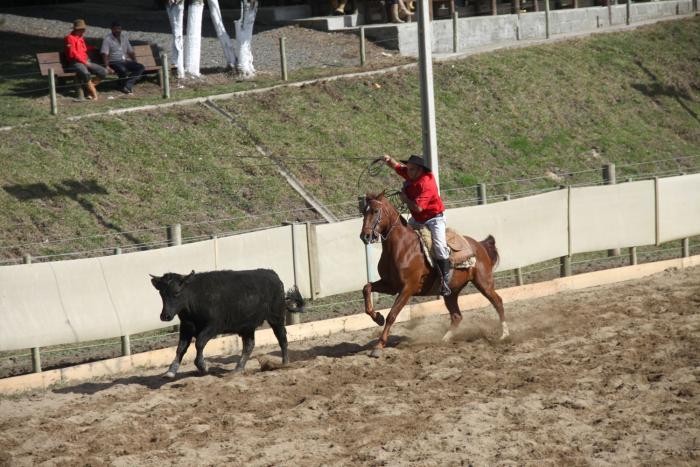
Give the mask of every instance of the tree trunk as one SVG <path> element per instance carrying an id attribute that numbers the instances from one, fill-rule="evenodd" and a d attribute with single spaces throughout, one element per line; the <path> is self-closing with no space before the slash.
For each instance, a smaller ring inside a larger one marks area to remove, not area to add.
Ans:
<path id="1" fill-rule="evenodd" d="M 225 60 L 228 67 L 235 69 L 236 63 L 236 57 L 231 40 L 225 28 L 219 5 L 218 0 L 208 0 L 208 3 L 211 19 L 216 31 L 218 37 L 221 43 L 224 53 Z"/>
<path id="2" fill-rule="evenodd" d="M 185 54 L 185 72 L 189 75 L 195 77 L 201 76 L 200 71 L 201 30 L 202 28 L 202 17 L 204 5 L 203 0 L 195 0 L 190 3 L 188 11 L 186 47 Z"/>
<path id="3" fill-rule="evenodd" d="M 166 9 L 169 19 L 173 36 L 172 58 L 172 62 L 177 68 L 177 78 L 184 78 L 184 71 L 183 60 L 184 56 L 183 51 L 183 26 L 184 4 L 184 0 L 175 0 L 168 3 Z"/>
<path id="4" fill-rule="evenodd" d="M 237 62 L 236 68 L 239 74 L 246 78 L 252 78 L 255 74 L 255 69 L 253 65 L 252 42 L 253 28 L 258 6 L 257 0 L 241 0 L 241 18 L 234 23 L 235 29 L 236 44 L 235 47 Z"/>

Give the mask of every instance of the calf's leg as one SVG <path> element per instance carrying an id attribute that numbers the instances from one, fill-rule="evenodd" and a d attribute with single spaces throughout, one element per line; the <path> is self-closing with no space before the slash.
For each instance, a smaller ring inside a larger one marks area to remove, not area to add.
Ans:
<path id="1" fill-rule="evenodd" d="M 193 326 L 189 323 L 181 323 L 178 346 L 176 351 L 176 355 L 167 372 L 162 376 L 171 379 L 175 377 L 181 363 L 182 359 L 188 348 L 191 342 L 194 332 Z"/>
<path id="2" fill-rule="evenodd" d="M 242 372 L 255 346 L 254 331 L 241 334 L 243 341 L 243 348 L 242 352 L 241 357 L 234 371 L 237 372 Z"/>
<path id="3" fill-rule="evenodd" d="M 196 353 L 195 364 L 201 374 L 207 374 L 207 366 L 204 359 L 203 349 L 210 339 L 216 335 L 215 329 L 211 328 L 204 328 L 197 336 L 195 345 Z"/>
<path id="4" fill-rule="evenodd" d="M 282 324 L 271 324 L 271 326 L 280 346 L 282 353 L 282 362 L 285 366 L 289 361 L 288 354 L 288 345 L 285 326 Z"/>

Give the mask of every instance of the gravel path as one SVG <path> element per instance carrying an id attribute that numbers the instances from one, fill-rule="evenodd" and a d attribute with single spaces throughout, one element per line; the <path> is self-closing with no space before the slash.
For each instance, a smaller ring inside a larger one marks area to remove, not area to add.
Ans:
<path id="1" fill-rule="evenodd" d="M 172 42 L 167 15 L 164 10 L 155 10 L 128 2 L 124 5 L 106 7 L 106 2 L 94 1 L 75 4 L 0 9 L 0 17 L 5 19 L 4 24 L 0 25 L 0 31 L 50 38 L 55 38 L 56 42 L 47 42 L 47 49 L 60 49 L 62 45 L 61 39 L 71 30 L 73 18 L 84 17 L 88 25 L 85 36 L 88 42 L 99 45 L 102 38 L 109 33 L 109 25 L 113 19 L 119 19 L 133 43 L 153 43 L 169 54 Z M 276 72 L 280 69 L 279 38 L 285 36 L 288 68 L 292 70 L 303 68 L 352 66 L 359 64 L 359 47 L 357 35 L 350 33 L 328 33 L 292 26 L 274 28 L 257 24 L 253 42 L 254 65 L 258 71 Z M 221 46 L 215 35 L 207 9 L 203 17 L 203 34 L 201 52 L 201 68 L 206 71 L 223 67 L 225 63 Z M 395 51 L 386 50 L 373 44 L 367 44 L 368 60 L 390 61 L 398 56 Z M 237 17 L 237 10 L 222 10 L 228 33 L 233 34 L 233 22 Z"/>

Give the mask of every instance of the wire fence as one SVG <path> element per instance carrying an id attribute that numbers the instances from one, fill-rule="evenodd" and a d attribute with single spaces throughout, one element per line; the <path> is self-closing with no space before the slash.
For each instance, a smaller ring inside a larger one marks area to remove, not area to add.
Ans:
<path id="1" fill-rule="evenodd" d="M 83 257 L 111 254 L 118 248 L 125 252 L 170 246 L 173 242 L 166 236 L 168 225 L 158 226 L 148 226 L 120 231 L 70 237 L 50 237 L 37 241 L 0 244 L 0 265 L 19 264 L 27 254 L 32 254 L 32 261 Z M 193 232 L 182 235 L 181 242 L 186 243 L 256 231 L 280 226 L 277 219 L 305 217 L 311 222 L 323 222 L 313 207 L 296 208 L 259 213 L 248 213 L 241 215 L 194 221 L 180 221 L 174 219 L 171 225 L 178 224 Z M 496 202 L 555 191 L 567 187 L 547 177 L 524 177 L 519 179 L 459 187 L 453 187 L 445 190 L 444 203 L 446 207 L 451 208 Z M 661 167 L 666 164 L 675 164 L 674 169 L 636 172 L 634 177 L 625 177 L 634 181 L 683 174 L 700 173 L 700 155 L 617 165 L 617 174 L 629 174 L 631 169 L 642 167 Z M 357 199 L 325 204 L 329 210 L 336 213 L 340 221 L 358 217 Z M 608 183 L 601 175 L 603 171 L 599 168 L 572 172 L 578 175 L 585 175 L 588 179 L 567 186 L 577 187 L 602 185 Z M 343 158 L 303 158 L 306 164 L 312 161 L 331 161 L 336 163 Z M 545 182 L 550 186 L 530 187 L 526 186 L 536 181 Z M 104 243 L 91 248 L 74 248 L 70 247 L 96 243 Z M 354 161 L 365 161 L 375 159 L 372 157 L 349 158 Z M 178 214 L 183 219 L 199 213 L 191 212 Z M 156 238 L 145 238 L 141 241 L 134 241 L 134 237 L 142 235 Z M 459 197 L 458 194 L 474 191 L 474 196 Z M 488 193 L 478 191 L 484 187 Z M 245 228 L 241 222 L 250 224 Z M 505 187 L 511 190 L 501 190 Z"/>
<path id="2" fill-rule="evenodd" d="M 123 342 L 119 337 L 111 339 L 84 343 L 77 345 L 65 345 L 42 348 L 41 353 L 46 369 L 67 364 L 75 364 L 98 359 L 119 356 L 123 350 Z M 349 298 L 362 293 L 358 291 L 318 300 L 307 306 L 302 323 L 335 316 L 362 313 L 364 309 L 364 298 Z M 630 256 L 623 254 L 608 257 L 607 251 L 602 251 L 575 255 L 571 262 L 572 274 L 577 274 L 618 267 L 630 264 Z M 130 344 L 138 351 L 145 351 L 174 346 L 176 338 L 180 333 L 169 331 L 169 327 L 158 331 L 152 331 L 139 335 L 130 336 Z M 27 373 L 31 371 L 33 354 L 24 350 L 0 353 L 0 377 Z M 525 284 L 550 280 L 562 276 L 561 263 L 557 260 L 551 260 L 522 268 L 521 275 Z M 638 248 L 637 255 L 640 263 L 657 261 L 681 256 L 681 248 L 677 245 L 666 244 L 659 247 L 652 246 Z M 514 270 L 497 272 L 494 277 L 498 289 L 515 285 Z M 373 301 L 377 309 L 390 307 L 395 298 L 387 295 L 381 295 Z M 700 237 L 695 237 L 690 242 L 689 249 L 690 255 L 700 253 Z M 413 297 L 414 302 L 434 300 L 434 297 Z M 476 293 L 471 286 L 462 290 L 462 294 Z"/>

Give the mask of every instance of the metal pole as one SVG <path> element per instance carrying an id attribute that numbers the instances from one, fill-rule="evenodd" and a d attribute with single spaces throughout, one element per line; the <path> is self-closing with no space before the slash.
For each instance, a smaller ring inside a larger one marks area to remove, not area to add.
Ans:
<path id="1" fill-rule="evenodd" d="M 181 227 L 180 223 L 168 226 L 167 231 L 168 238 L 168 242 L 169 246 L 178 246 L 182 244 Z"/>
<path id="2" fill-rule="evenodd" d="M 55 73 L 52 67 L 49 71 L 49 81 L 50 97 L 51 115 L 57 115 L 57 105 L 56 90 L 55 77 Z"/>
<path id="3" fill-rule="evenodd" d="M 550 35 L 550 8 L 549 1 L 551 0 L 544 0 L 545 10 L 545 35 L 546 39 L 549 39 Z"/>
<path id="4" fill-rule="evenodd" d="M 161 57 L 162 66 L 163 86 L 163 99 L 170 99 L 170 89 L 169 68 L 168 54 L 163 53 Z"/>
<path id="5" fill-rule="evenodd" d="M 360 26 L 360 65 L 364 67 L 366 63 L 365 37 L 365 29 L 363 25 L 361 28 Z"/>
<path id="6" fill-rule="evenodd" d="M 629 259 L 630 265 L 634 265 L 638 264 L 637 251 L 636 247 L 630 247 L 629 250 Z"/>
<path id="7" fill-rule="evenodd" d="M 626 0 L 626 25 L 629 25 L 630 23 L 630 16 L 631 0 Z"/>
<path id="8" fill-rule="evenodd" d="M 682 242 L 682 257 L 689 257 L 690 255 L 690 247 L 689 238 L 683 238 L 681 244 Z"/>
<path id="9" fill-rule="evenodd" d="M 453 18 L 452 16 L 453 24 L 453 53 L 457 53 L 458 51 L 459 36 L 458 25 L 458 20 L 459 14 L 457 10 L 456 9 L 453 13 Z"/>
<path id="10" fill-rule="evenodd" d="M 40 351 L 39 347 L 35 347 L 31 349 L 32 359 L 32 369 L 33 373 L 38 373 L 42 372 L 41 363 Z"/>
<path id="11" fill-rule="evenodd" d="M 279 40 L 280 55 L 281 71 L 281 77 L 283 81 L 288 81 L 288 76 L 287 65 L 286 54 L 285 37 L 280 37 Z"/>
<path id="12" fill-rule="evenodd" d="M 522 269 L 520 268 L 516 268 L 514 271 L 515 281 L 517 286 L 519 286 L 523 285 L 523 278 Z"/>
<path id="13" fill-rule="evenodd" d="M 422 137 L 423 154 L 424 160 L 428 160 L 439 191 L 439 170 L 436 133 L 435 113 L 431 41 L 432 37 L 429 14 L 429 0 L 418 0 L 418 34 L 419 56 L 420 83 L 421 105 Z"/>
<path id="14" fill-rule="evenodd" d="M 480 206 L 481 205 L 487 204 L 486 185 L 483 183 L 477 185 L 477 202 Z"/>
<path id="15" fill-rule="evenodd" d="M 38 373 L 42 371 L 41 366 L 40 347 L 35 347 L 31 349 L 32 361 L 32 370 L 34 373 Z M 32 256 L 29 254 L 25 254 L 23 258 L 24 264 L 32 264 Z"/>
<path id="16" fill-rule="evenodd" d="M 122 356 L 126 356 L 131 355 L 130 339 L 130 335 L 122 335 L 121 338 L 121 352 Z M 114 251 L 114 255 L 119 255 L 123 252 L 120 247 L 115 247 Z"/>
<path id="17" fill-rule="evenodd" d="M 612 11 L 611 0 L 606 0 L 606 4 L 608 12 L 609 25 L 611 26 L 613 21 L 612 20 Z"/>
<path id="18" fill-rule="evenodd" d="M 604 164 L 602 169 L 602 173 L 604 184 L 608 185 L 612 185 L 616 184 L 616 171 L 614 163 Z M 614 249 L 610 249 L 607 253 L 609 257 L 618 256 L 621 254 L 619 247 Z"/>
<path id="19" fill-rule="evenodd" d="M 571 267 L 571 256 L 566 255 L 568 256 L 564 256 L 560 257 L 560 276 L 562 277 L 566 277 L 571 276 L 572 272 Z"/>

